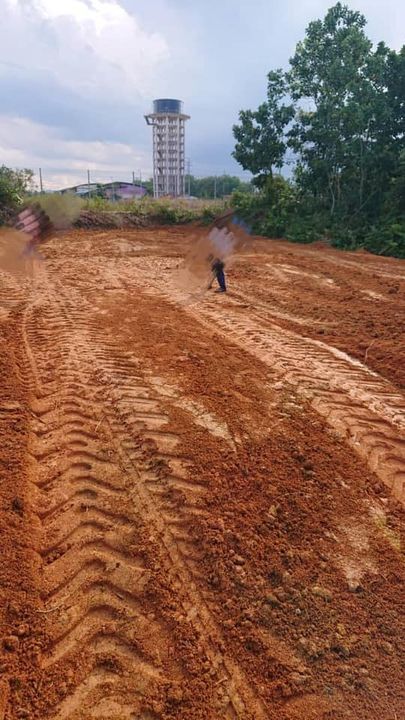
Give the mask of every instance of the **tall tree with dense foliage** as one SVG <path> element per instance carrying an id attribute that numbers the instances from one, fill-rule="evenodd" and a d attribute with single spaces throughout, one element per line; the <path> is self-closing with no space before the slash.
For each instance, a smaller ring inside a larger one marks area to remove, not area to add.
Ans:
<path id="1" fill-rule="evenodd" d="M 401 255 L 405 253 L 402 236 L 398 229 L 405 224 L 405 199 L 401 195 L 405 141 L 405 47 L 398 54 L 381 42 L 375 49 L 365 33 L 365 17 L 339 2 L 327 12 L 325 19 L 309 23 L 304 40 L 298 44 L 287 72 L 276 71 L 278 81 L 273 94 L 269 84 L 267 101 L 256 112 L 244 111 L 240 114 L 241 123 L 233 128 L 236 141 L 234 156 L 244 167 L 248 165 L 260 184 L 267 165 L 282 166 L 287 148 L 295 154 L 295 174 L 290 186 L 296 201 L 289 204 L 284 231 L 287 235 L 308 239 L 317 236 L 331 236 L 336 243 L 348 246 L 357 244 L 370 245 L 375 250 L 380 225 L 384 225 L 381 251 L 389 250 Z M 276 121 L 275 109 L 284 109 L 284 123 Z M 276 205 L 273 194 L 269 207 Z M 258 122 L 258 117 L 264 118 L 262 128 Z M 300 226 L 304 226 L 304 232 L 297 232 Z"/>
<path id="2" fill-rule="evenodd" d="M 240 124 L 233 127 L 233 133 L 236 140 L 236 144 L 233 156 L 242 166 L 244 170 L 249 170 L 254 176 L 256 186 L 263 187 L 266 183 L 268 178 L 272 178 L 275 169 L 281 169 L 286 149 L 285 130 L 295 114 L 293 104 L 283 102 L 287 89 L 286 79 L 281 69 L 268 73 L 267 98 L 266 102 L 262 103 L 256 111 L 242 110 L 239 114 Z"/>
<path id="3" fill-rule="evenodd" d="M 367 170 L 367 155 L 370 144 L 371 126 L 376 97 L 380 91 L 380 81 L 377 71 L 374 82 L 370 79 L 369 67 L 372 57 L 372 45 L 364 33 L 365 19 L 360 13 L 352 11 L 339 3 L 327 13 L 324 20 L 310 23 L 304 41 L 299 43 L 290 62 L 291 68 L 288 77 L 292 97 L 299 105 L 295 121 L 289 135 L 289 142 L 298 155 L 298 168 L 301 184 L 327 206 L 331 214 L 340 210 L 354 211 L 362 205 L 364 198 L 364 187 Z"/>

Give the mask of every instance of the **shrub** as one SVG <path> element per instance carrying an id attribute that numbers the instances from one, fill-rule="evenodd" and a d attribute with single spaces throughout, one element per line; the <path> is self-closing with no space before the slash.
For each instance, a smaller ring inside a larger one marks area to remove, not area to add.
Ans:
<path id="1" fill-rule="evenodd" d="M 14 170 L 3 165 L 0 168 L 0 224 L 7 221 L 16 211 L 23 201 L 25 195 L 32 187 L 33 172 L 27 169 L 23 170 Z"/>
<path id="2" fill-rule="evenodd" d="M 205 201 L 196 199 L 192 202 L 179 198 L 175 199 L 165 198 L 157 199 L 146 197 L 139 200 L 112 202 L 102 198 L 95 197 L 86 201 L 85 210 L 91 212 L 94 219 L 99 214 L 131 214 L 133 218 L 138 218 L 145 224 L 149 223 L 164 224 L 184 224 L 194 222 L 210 223 L 215 217 L 223 212 L 226 206 L 224 202 Z"/>
<path id="3" fill-rule="evenodd" d="M 250 224 L 256 233 L 271 237 L 281 237 L 285 235 L 289 219 L 294 212 L 298 202 L 296 191 L 293 185 L 280 176 L 273 178 L 268 178 L 265 186 L 260 192 L 250 195 L 235 192 L 232 198 L 232 205 L 243 219 Z"/>
<path id="4" fill-rule="evenodd" d="M 382 223 L 373 227 L 365 234 L 363 247 L 371 252 L 381 255 L 393 256 L 400 258 L 405 258 L 405 219 L 395 221 L 388 221 L 384 224 Z"/>
<path id="5" fill-rule="evenodd" d="M 302 243 L 311 243 L 324 237 L 324 233 L 321 232 L 314 216 L 313 218 L 307 217 L 301 218 L 297 216 L 288 223 L 286 233 L 286 238 L 291 241 Z"/>

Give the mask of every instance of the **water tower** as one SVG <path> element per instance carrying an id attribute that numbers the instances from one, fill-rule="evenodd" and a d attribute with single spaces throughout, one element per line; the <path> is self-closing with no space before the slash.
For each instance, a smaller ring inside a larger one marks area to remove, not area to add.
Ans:
<path id="1" fill-rule="evenodd" d="M 153 112 L 145 116 L 147 124 L 152 126 L 153 130 L 153 185 L 155 198 L 167 195 L 176 197 L 185 195 L 185 123 L 190 117 L 183 113 L 182 103 L 179 99 L 154 99 L 153 106 Z"/>

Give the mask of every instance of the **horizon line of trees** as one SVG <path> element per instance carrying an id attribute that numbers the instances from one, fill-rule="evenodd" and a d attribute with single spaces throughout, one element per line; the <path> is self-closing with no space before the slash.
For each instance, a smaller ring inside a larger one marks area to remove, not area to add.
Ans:
<path id="1" fill-rule="evenodd" d="M 250 193 L 254 192 L 254 187 L 251 182 L 243 181 L 239 177 L 223 173 L 222 175 L 214 176 L 215 175 L 198 177 L 191 174 L 185 176 L 185 195 L 203 199 L 221 199 L 229 196 L 236 191 L 243 193 Z M 136 184 L 145 188 L 150 195 L 153 195 L 153 177 L 146 180 L 136 180 Z M 92 190 L 90 195 L 95 196 L 103 197 L 103 183 L 98 183 L 97 190 Z M 113 182 L 108 184 L 115 184 Z"/>
<path id="2" fill-rule="evenodd" d="M 15 169 L 2 165 L 0 169 L 0 225 L 8 221 L 27 197 L 33 195 L 40 194 L 34 183 L 34 172 L 29 169 Z M 192 175 L 186 177 L 186 193 L 190 188 L 190 195 L 202 199 L 222 199 L 237 191 L 242 194 L 255 192 L 252 183 L 242 181 L 236 176 L 224 174 L 219 176 L 196 177 Z M 90 198 L 106 198 L 104 184 L 98 182 L 95 188 L 93 183 Z M 149 195 L 153 195 L 153 179 L 135 182 L 145 188 Z"/>
<path id="3" fill-rule="evenodd" d="M 250 193 L 254 192 L 254 187 L 251 182 L 241 180 L 239 177 L 224 173 L 221 175 L 216 175 L 197 177 L 190 175 L 185 175 L 185 183 L 186 195 L 204 199 L 221 199 L 229 196 L 236 191 L 243 193 Z"/>

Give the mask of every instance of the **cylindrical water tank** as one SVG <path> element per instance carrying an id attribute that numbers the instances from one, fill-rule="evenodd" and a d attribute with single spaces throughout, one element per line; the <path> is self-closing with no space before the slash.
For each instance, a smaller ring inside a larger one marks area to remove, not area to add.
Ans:
<path id="1" fill-rule="evenodd" d="M 182 114 L 182 101 L 175 99 L 164 98 L 154 100 L 153 105 L 154 113 L 167 113 Z"/>

